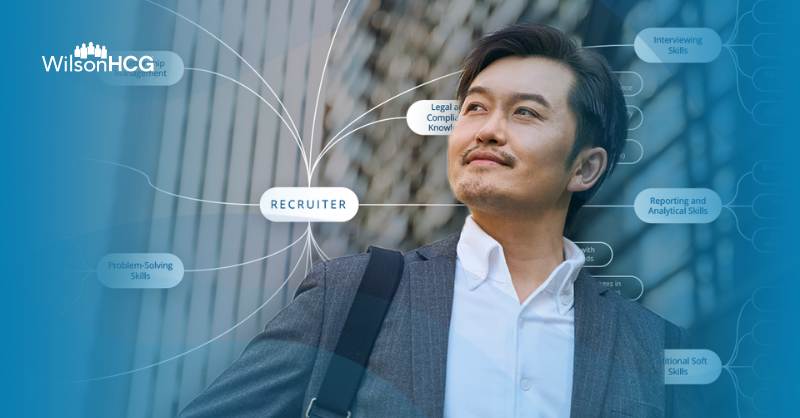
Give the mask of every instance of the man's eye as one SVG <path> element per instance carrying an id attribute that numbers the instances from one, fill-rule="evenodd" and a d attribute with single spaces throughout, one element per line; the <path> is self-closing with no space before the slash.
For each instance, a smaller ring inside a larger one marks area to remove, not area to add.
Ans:
<path id="1" fill-rule="evenodd" d="M 521 114 L 526 116 L 537 117 L 537 114 L 531 110 L 529 109 L 523 108 L 521 108 L 517 110 L 516 113 Z"/>
<path id="2" fill-rule="evenodd" d="M 468 106 L 467 106 L 466 110 L 467 112 L 482 109 L 482 107 L 478 104 L 473 103 Z"/>

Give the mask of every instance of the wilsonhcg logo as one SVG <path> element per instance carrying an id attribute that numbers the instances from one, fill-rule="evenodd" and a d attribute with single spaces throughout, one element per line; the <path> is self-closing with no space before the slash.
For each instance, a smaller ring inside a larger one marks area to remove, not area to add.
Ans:
<path id="1" fill-rule="evenodd" d="M 93 42 L 89 42 L 88 48 L 84 42 L 81 47 L 75 46 L 74 53 L 68 56 L 50 57 L 49 62 L 45 56 L 42 56 L 45 69 L 48 73 L 52 68 L 55 72 L 78 72 L 85 71 L 89 72 L 114 71 L 114 67 L 118 71 L 124 70 L 130 72 L 138 71 L 149 72 L 154 71 L 153 58 L 147 55 L 137 57 L 129 55 L 123 59 L 122 56 L 117 56 L 116 62 L 113 56 L 108 53 L 105 45 L 101 47 L 100 45 L 95 46 Z M 133 61 L 133 66 L 128 65 Z"/>

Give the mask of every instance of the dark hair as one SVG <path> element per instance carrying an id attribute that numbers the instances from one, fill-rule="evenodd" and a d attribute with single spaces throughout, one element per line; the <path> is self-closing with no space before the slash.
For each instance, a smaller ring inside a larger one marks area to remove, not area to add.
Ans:
<path id="1" fill-rule="evenodd" d="M 578 211 L 597 191 L 614 169 L 625 144 L 629 120 L 619 80 L 604 57 L 594 51 L 579 47 L 569 36 L 557 29 L 543 24 L 527 23 L 505 28 L 479 40 L 472 51 L 464 60 L 464 69 L 458 85 L 457 98 L 463 105 L 466 93 L 479 73 L 495 61 L 510 56 L 546 58 L 562 64 L 572 71 L 575 81 L 568 94 L 568 102 L 577 119 L 576 136 L 572 150 L 565 164 L 566 171 L 571 167 L 580 151 L 587 147 L 598 146 L 606 150 L 608 157 L 606 170 L 593 187 L 585 191 L 573 193 L 567 213 L 564 229 L 565 235 L 571 232 Z"/>

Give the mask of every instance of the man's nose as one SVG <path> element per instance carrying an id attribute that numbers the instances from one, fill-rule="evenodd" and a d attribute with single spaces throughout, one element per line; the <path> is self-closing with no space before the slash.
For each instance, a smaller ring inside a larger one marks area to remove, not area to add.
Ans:
<path id="1" fill-rule="evenodd" d="M 496 111 L 491 113 L 485 123 L 480 129 L 475 138 L 475 141 L 480 144 L 501 146 L 506 143 L 508 126 L 506 121 L 501 112 Z"/>

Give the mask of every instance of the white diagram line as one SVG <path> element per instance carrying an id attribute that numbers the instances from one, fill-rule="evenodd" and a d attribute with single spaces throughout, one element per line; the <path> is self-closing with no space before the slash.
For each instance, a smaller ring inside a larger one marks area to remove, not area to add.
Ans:
<path id="1" fill-rule="evenodd" d="M 739 408 L 739 398 L 738 394 L 742 394 L 745 398 L 752 399 L 747 397 L 740 389 L 738 385 L 738 378 L 731 369 L 738 366 L 731 366 L 731 365 L 738 355 L 739 347 L 744 338 L 752 334 L 753 332 L 743 335 L 741 339 L 738 337 L 739 333 L 740 322 L 745 308 L 747 304 L 753 302 L 752 296 L 741 307 L 737 320 L 735 334 L 736 332 L 735 340 L 736 342 L 729 361 L 721 367 L 724 369 L 730 374 L 734 388 L 737 393 L 735 397 L 737 413 L 738 417 L 741 418 L 741 414 Z M 738 226 L 738 219 L 737 221 L 737 228 Z"/>
<path id="2" fill-rule="evenodd" d="M 731 207 L 727 206 L 723 206 L 726 208 L 734 215 L 737 229 L 741 236 L 747 240 L 751 241 L 754 239 L 746 237 L 742 232 L 740 228 L 739 223 L 738 217 Z"/>
<path id="3" fill-rule="evenodd" d="M 308 252 L 307 258 L 308 260 L 308 269 L 306 273 L 307 276 L 309 270 L 310 271 L 313 267 L 313 258 L 312 247 L 309 239 Z"/>
<path id="4" fill-rule="evenodd" d="M 753 114 L 753 111 L 748 109 L 744 102 L 741 92 L 739 84 L 739 72 L 734 55 L 733 50 L 728 46 L 724 46 L 730 53 L 735 66 L 735 77 L 737 93 L 741 103 L 743 107 L 748 113 Z"/>
<path id="5" fill-rule="evenodd" d="M 738 376 L 731 370 L 730 369 L 726 369 L 726 371 L 730 374 L 732 379 L 734 383 L 734 386 L 737 392 L 743 396 L 745 398 L 752 401 L 753 397 L 748 396 L 742 391 L 741 390 L 739 386 Z"/>
<path id="6" fill-rule="evenodd" d="M 739 328 L 742 315 L 747 304 L 752 302 L 754 300 L 750 297 L 743 305 L 738 316 L 736 326 L 736 335 L 735 339 L 736 343 L 730 359 L 724 366 L 730 366 L 735 359 L 738 349 L 739 339 L 738 334 L 739 336 Z"/>
<path id="7" fill-rule="evenodd" d="M 753 397 L 752 396 L 748 396 L 741 390 L 741 386 L 739 384 L 739 379 L 737 375 L 731 370 L 729 368 L 729 372 L 736 376 L 736 383 L 737 383 L 736 387 L 738 392 L 745 398 L 752 401 L 753 399 Z"/>
<path id="8" fill-rule="evenodd" d="M 316 160 L 312 168 L 311 172 L 312 174 L 318 163 L 321 161 L 321 157 L 326 153 L 337 143 L 349 135 L 359 130 L 367 127 L 374 124 L 382 122 L 402 119 L 406 119 L 406 117 L 395 117 L 391 118 L 388 118 L 372 122 L 357 128 L 343 135 L 334 141 L 326 145 Z M 311 177 L 309 174 L 309 187 Z"/>
<path id="9" fill-rule="evenodd" d="M 732 383 L 736 392 L 738 392 L 738 382 L 737 377 L 732 371 L 732 370 L 726 368 L 726 370 L 729 374 L 732 380 Z M 738 395 L 739 394 L 735 395 L 738 396 Z"/>
<path id="10" fill-rule="evenodd" d="M 326 255 L 316 241 L 312 233 L 311 238 L 312 242 L 320 256 L 323 260 L 330 260 L 331 258 Z"/>
<path id="11" fill-rule="evenodd" d="M 322 247 L 319 246 L 315 240 L 314 242 L 314 246 L 317 250 L 317 252 L 323 260 L 328 261 L 332 260 L 331 259 L 323 250 L 322 252 Z"/>
<path id="12" fill-rule="evenodd" d="M 348 0 L 345 6 L 338 22 L 331 40 L 324 64 L 321 76 L 315 104 L 312 124 L 309 151 L 309 155 L 312 156 L 313 150 L 313 141 L 318 108 L 319 104 L 319 100 L 327 66 L 335 39 L 342 21 L 351 0 Z M 307 163 L 306 167 L 309 187 L 311 186 L 311 176 L 312 172 L 309 168 Z"/>
<path id="13" fill-rule="evenodd" d="M 322 156 L 326 153 L 337 143 L 345 137 L 361 129 L 374 124 L 386 121 L 406 119 L 406 117 L 395 117 L 383 119 L 376 121 L 371 122 L 356 129 L 352 130 L 338 138 L 334 141 L 328 143 L 323 149 L 318 157 L 315 161 L 314 168 L 320 161 Z"/>
<path id="14" fill-rule="evenodd" d="M 731 200 L 728 204 L 724 205 L 726 207 L 731 206 L 731 205 L 735 200 L 738 195 L 740 184 L 744 177 L 749 176 L 747 175 L 752 175 L 753 173 L 751 170 L 750 172 L 743 174 L 738 181 L 737 184 L 734 197 Z"/>
<path id="15" fill-rule="evenodd" d="M 584 205 L 581 207 L 599 207 L 597 208 L 604 207 L 634 207 L 634 205 Z"/>
<path id="16" fill-rule="evenodd" d="M 752 79 L 754 77 L 751 75 L 749 75 L 744 72 L 739 64 L 739 59 L 738 54 L 731 48 L 727 48 L 730 52 L 735 58 L 735 63 L 736 67 L 741 74 L 748 78 Z"/>
<path id="17" fill-rule="evenodd" d="M 584 49 L 600 48 L 613 47 L 627 47 L 634 46 L 634 44 L 615 44 L 611 45 L 601 45 L 587 46 L 583 46 Z"/>
<path id="18" fill-rule="evenodd" d="M 739 408 L 739 395 L 735 396 L 736 402 L 736 406 L 737 414 L 738 418 L 741 418 L 741 414 Z M 734 376 L 730 370 L 729 369 L 725 369 L 730 373 L 731 373 L 733 384 L 734 382 L 734 388 L 736 391 L 737 386 L 736 384 L 736 380 Z"/>
<path id="19" fill-rule="evenodd" d="M 239 59 L 253 71 L 266 86 L 275 97 L 283 110 L 286 112 L 290 122 L 294 129 L 294 133 L 296 137 L 300 136 L 299 132 L 294 123 L 288 111 L 283 104 L 278 95 L 274 92 L 272 88 L 255 68 L 231 47 L 219 38 L 198 24 L 184 16 L 168 8 L 150 0 L 143 0 L 161 8 L 181 18 L 202 30 L 219 42 L 238 57 Z"/>
<path id="20" fill-rule="evenodd" d="M 311 252 L 310 249 L 310 239 L 306 239 L 303 252 L 306 254 L 306 258 L 304 264 L 305 273 L 304 271 L 304 277 L 307 276 L 308 272 L 309 264 L 309 257 Z M 305 252 L 308 251 L 307 253 Z"/>
<path id="21" fill-rule="evenodd" d="M 311 222 L 308 222 L 306 230 L 303 235 L 308 235 L 308 238 L 306 240 L 305 247 L 308 252 L 307 253 L 305 265 L 305 270 L 304 277 L 308 275 L 309 268 L 313 266 L 312 257 L 311 238 L 313 237 L 313 233 L 311 229 Z"/>
<path id="22" fill-rule="evenodd" d="M 463 69 L 434 79 L 419 85 L 411 88 L 394 96 L 375 106 L 355 119 L 347 125 L 334 136 L 331 140 L 332 143 L 341 133 L 345 131 L 353 124 L 374 110 L 383 105 L 394 99 L 403 95 L 409 92 L 434 82 L 453 75 L 462 73 Z M 315 161 L 314 167 L 315 167 L 321 158 L 322 152 Z M 314 168 L 312 170 L 313 175 Z"/>
<path id="23" fill-rule="evenodd" d="M 195 351 L 217 340 L 230 332 L 249 319 L 262 309 L 268 303 L 275 297 L 288 282 L 290 278 L 303 260 L 303 256 L 305 253 L 305 247 L 298 260 L 298 261 L 286 279 L 268 299 L 253 312 L 229 329 L 208 341 L 182 353 L 171 357 L 153 364 L 137 368 L 133 370 L 95 378 L 64 382 L 57 382 L 62 384 L 81 383 L 89 382 L 108 379 L 134 373 L 140 371 L 155 367 L 178 358 L 182 357 Z"/>
<path id="24" fill-rule="evenodd" d="M 271 257 L 280 253 L 292 247 L 298 242 L 305 236 L 307 232 L 302 235 L 295 241 L 288 246 L 278 251 L 263 257 L 256 259 L 237 264 L 226 266 L 212 268 L 200 269 L 192 269 L 184 270 L 184 272 L 202 272 L 213 271 L 242 266 L 261 261 Z"/>
<path id="25" fill-rule="evenodd" d="M 222 77 L 237 84 L 251 92 L 259 98 L 273 110 L 289 130 L 295 140 L 297 145 L 301 152 L 304 162 L 307 168 L 309 163 L 302 144 L 302 140 L 291 131 L 291 128 L 277 110 L 256 92 L 235 79 L 216 72 L 198 68 L 187 67 L 183 69 L 185 70 L 198 71 L 207 73 Z"/>
<path id="26" fill-rule="evenodd" d="M 735 13 L 735 23 L 730 37 L 726 43 L 725 44 L 732 42 L 735 36 L 738 29 L 738 22 L 740 21 L 739 16 L 739 8 L 740 0 L 737 0 L 736 4 Z"/>
<path id="27" fill-rule="evenodd" d="M 309 238 L 308 243 L 309 241 L 308 250 L 308 267 L 309 271 L 313 268 L 313 257 L 311 241 Z M 306 276 L 308 273 L 308 272 L 306 272 Z"/>
<path id="28" fill-rule="evenodd" d="M 323 254 L 323 253 L 319 251 L 319 247 L 316 242 L 312 233 L 311 242 L 312 240 L 312 244 L 317 251 L 318 255 L 322 260 L 326 260 L 326 258 Z"/>
<path id="29" fill-rule="evenodd" d="M 725 368 L 726 372 L 730 375 L 732 383 L 734 387 L 735 396 L 737 399 L 737 413 L 738 411 L 738 396 L 740 392 L 739 387 L 738 389 L 738 384 L 736 375 L 734 374 L 732 370 Z"/>
<path id="30" fill-rule="evenodd" d="M 135 168 L 114 162 L 80 157 L 65 157 L 107 164 L 128 169 L 138 173 L 144 176 L 151 187 L 160 192 L 174 197 L 199 202 L 225 205 L 240 206 L 259 206 L 259 204 L 239 203 L 224 202 L 201 199 L 175 194 L 155 186 L 151 181 L 150 177 L 145 173 Z"/>
<path id="31" fill-rule="evenodd" d="M 410 207 L 423 206 L 433 206 L 431 207 L 442 206 L 444 207 L 449 206 L 467 206 L 463 204 L 431 204 L 419 203 L 417 204 L 359 204 L 359 206 L 372 206 L 381 207 L 379 206 L 392 207 L 399 206 L 401 207 L 406 206 Z"/>
<path id="32" fill-rule="evenodd" d="M 84 282 L 94 271 L 87 273 L 84 277 L 81 282 L 80 289 L 78 296 L 72 302 L 66 303 L 66 307 L 70 306 L 78 301 L 82 294 Z"/>
<path id="33" fill-rule="evenodd" d="M 732 33 L 730 38 L 729 39 L 723 46 L 729 46 L 731 42 L 735 39 L 736 36 L 738 36 L 739 26 L 742 19 L 749 14 L 752 14 L 752 10 L 743 14 L 739 17 L 737 19 Z M 738 2 L 737 4 L 737 15 L 738 13 Z"/>
<path id="34" fill-rule="evenodd" d="M 312 248 L 311 237 L 313 233 L 311 230 L 311 224 L 309 223 L 308 229 L 308 233 L 309 235 L 307 241 L 307 247 L 308 251 L 307 256 L 307 270 L 304 276 L 304 277 L 308 275 L 308 273 L 313 267 L 313 255 Z"/>
<path id="35" fill-rule="evenodd" d="M 67 237 L 67 239 L 68 239 L 74 243 L 77 247 L 79 251 L 80 257 L 82 263 L 90 272 L 94 272 L 94 269 L 93 269 L 85 262 L 82 247 L 75 239 L 71 237 Z M 65 233 L 65 237 L 66 235 L 66 231 L 64 231 Z"/>
<path id="36" fill-rule="evenodd" d="M 752 332 L 749 332 L 749 333 L 742 335 L 742 337 L 738 339 L 734 348 L 731 359 L 728 364 L 727 364 L 723 367 L 727 367 L 727 366 L 738 358 L 739 351 L 739 347 L 742 341 L 749 336 L 753 336 Z"/>

